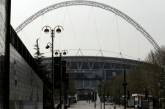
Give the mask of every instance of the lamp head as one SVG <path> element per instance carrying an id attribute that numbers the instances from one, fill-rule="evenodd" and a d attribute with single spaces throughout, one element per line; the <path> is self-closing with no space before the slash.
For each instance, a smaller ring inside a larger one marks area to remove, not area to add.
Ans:
<path id="1" fill-rule="evenodd" d="M 63 55 L 66 55 L 67 54 L 65 50 L 63 53 Z"/>
<path id="2" fill-rule="evenodd" d="M 47 28 L 45 28 L 44 31 L 45 33 L 49 33 L 49 29 Z"/>
<path id="3" fill-rule="evenodd" d="M 56 30 L 57 33 L 61 33 L 61 31 L 62 31 L 60 27 L 59 26 Z"/>
<path id="4" fill-rule="evenodd" d="M 45 48 L 48 49 L 51 47 L 48 45 L 47 44 Z"/>
<path id="5" fill-rule="evenodd" d="M 58 55 L 58 52 L 56 50 L 55 55 Z"/>

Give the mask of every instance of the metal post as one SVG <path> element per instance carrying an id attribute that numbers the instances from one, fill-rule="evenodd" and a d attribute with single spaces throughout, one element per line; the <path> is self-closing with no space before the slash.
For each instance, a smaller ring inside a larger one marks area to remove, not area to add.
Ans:
<path id="1" fill-rule="evenodd" d="M 52 89 L 52 94 L 53 98 L 52 96 L 53 100 L 53 109 L 54 109 L 54 51 L 53 53 L 54 49 L 54 30 L 52 28 L 51 32 L 52 44 L 52 50 L 51 48 L 52 52 L 52 86 L 53 84 Z"/>
<path id="2" fill-rule="evenodd" d="M 64 86 L 64 109 L 67 109 L 67 98 L 68 100 L 67 93 L 67 84 L 68 86 L 67 81 L 68 78 L 67 77 L 63 77 L 65 78 L 64 81 L 65 79 L 64 83 L 65 81 Z M 65 71 L 64 73 L 66 73 Z"/>
<path id="3" fill-rule="evenodd" d="M 67 98 L 68 100 L 67 93 L 67 89 L 65 89 L 64 92 L 65 92 L 64 95 L 64 109 L 68 109 L 67 106 Z"/>
<path id="4" fill-rule="evenodd" d="M 62 109 L 62 53 L 60 51 L 60 109 Z"/>
<path id="5" fill-rule="evenodd" d="M 100 109 L 102 109 L 102 89 L 101 91 L 102 85 L 100 83 L 100 99 L 101 97 L 100 102 Z"/>
<path id="6" fill-rule="evenodd" d="M 104 79 L 103 88 L 103 101 L 104 99 L 103 104 L 104 102 L 104 107 L 103 108 L 105 109 L 105 71 L 103 70 Z"/>
<path id="7" fill-rule="evenodd" d="M 96 108 L 96 95 L 97 97 L 96 93 L 96 89 L 94 92 L 94 108 Z"/>
<path id="8" fill-rule="evenodd" d="M 127 88 L 126 75 L 126 69 L 124 67 L 124 79 L 123 83 L 124 93 L 124 109 L 126 109 L 126 104 L 127 106 L 126 101 L 126 92 Z"/>
<path id="9" fill-rule="evenodd" d="M 104 109 L 105 109 L 105 83 L 104 86 L 104 90 L 103 94 L 104 92 L 103 96 L 104 100 L 103 98 L 104 102 Z"/>

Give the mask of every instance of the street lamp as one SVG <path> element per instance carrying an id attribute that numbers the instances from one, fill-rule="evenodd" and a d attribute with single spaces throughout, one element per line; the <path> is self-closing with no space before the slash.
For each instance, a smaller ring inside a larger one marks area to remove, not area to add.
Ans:
<path id="1" fill-rule="evenodd" d="M 66 55 L 67 54 L 67 50 L 60 50 L 62 51 L 58 50 L 55 50 L 55 55 L 58 56 L 59 56 L 60 60 L 60 109 L 62 109 L 62 93 L 63 87 L 63 83 L 62 76 L 63 78 L 62 71 L 63 67 L 62 66 L 62 56 Z M 64 98 L 64 109 L 66 109 L 66 102 L 67 102 Z M 66 90 L 65 89 L 65 91 L 66 91 Z"/>
<path id="2" fill-rule="evenodd" d="M 43 32 L 51 34 L 51 44 L 50 41 L 48 44 L 47 42 L 46 49 L 47 49 L 51 48 L 52 56 L 52 94 L 53 98 L 52 96 L 53 104 L 53 109 L 54 109 L 54 99 L 55 101 L 54 96 L 54 41 L 55 33 L 61 33 L 62 31 L 63 30 L 64 30 L 62 26 L 58 25 L 53 28 L 49 26 L 44 26 L 42 29 Z"/>

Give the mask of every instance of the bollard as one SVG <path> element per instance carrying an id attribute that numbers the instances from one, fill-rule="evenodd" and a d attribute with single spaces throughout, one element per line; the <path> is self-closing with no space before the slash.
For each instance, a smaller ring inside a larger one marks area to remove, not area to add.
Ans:
<path id="1" fill-rule="evenodd" d="M 116 109 L 116 105 L 114 105 L 114 109 Z"/>
<path id="2" fill-rule="evenodd" d="M 96 101 L 94 104 L 94 108 L 96 108 Z"/>

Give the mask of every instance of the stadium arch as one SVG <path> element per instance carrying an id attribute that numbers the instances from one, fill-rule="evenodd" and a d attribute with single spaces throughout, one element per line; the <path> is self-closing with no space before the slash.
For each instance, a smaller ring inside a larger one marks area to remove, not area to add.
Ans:
<path id="1" fill-rule="evenodd" d="M 83 0 L 74 0 L 72 1 L 66 1 L 57 3 L 49 6 L 40 10 L 28 18 L 15 29 L 16 32 L 18 33 L 25 27 L 37 18 L 44 14 L 56 9 L 69 6 L 73 6 L 82 5 L 95 7 L 103 9 L 111 12 L 122 18 L 133 26 L 148 40 L 154 48 L 155 50 L 159 50 L 160 48 L 156 41 L 152 38 L 150 34 L 139 24 L 134 20 L 126 14 L 119 10 L 113 7 L 106 4 L 93 1 Z"/>

